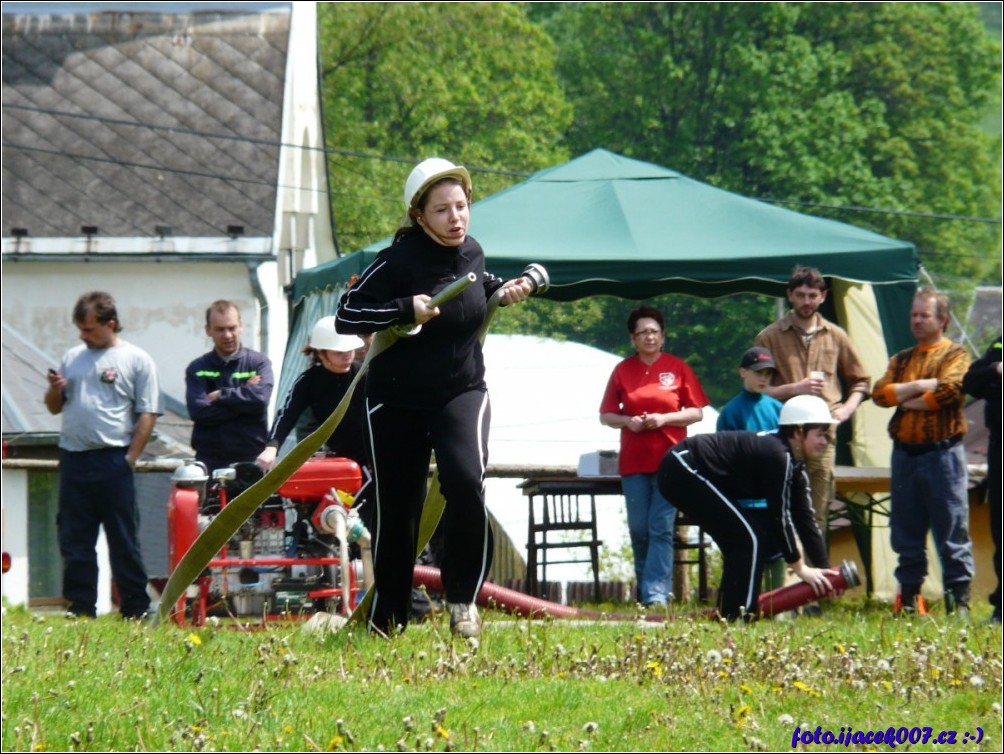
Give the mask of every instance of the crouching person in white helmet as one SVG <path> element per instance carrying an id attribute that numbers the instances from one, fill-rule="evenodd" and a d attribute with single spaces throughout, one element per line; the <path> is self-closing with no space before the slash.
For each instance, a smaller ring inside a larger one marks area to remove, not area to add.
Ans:
<path id="1" fill-rule="evenodd" d="M 718 610 L 726 620 L 755 617 L 765 553 L 761 545 L 768 537 L 781 546 L 782 554 L 794 573 L 811 587 L 821 597 L 834 589 L 825 574 L 834 572 L 805 565 L 797 545 L 791 512 L 796 496 L 809 496 L 805 459 L 818 457 L 827 449 L 829 428 L 835 423 L 824 400 L 816 396 L 798 395 L 786 402 L 780 413 L 778 431 L 756 433 L 737 431 L 692 436 L 671 448 L 660 464 L 658 484 L 662 495 L 705 530 L 717 544 L 723 556 L 723 573 L 718 595 Z M 751 521 L 736 500 L 766 498 L 768 515 L 763 522 Z"/>
<path id="2" fill-rule="evenodd" d="M 356 351 L 365 345 L 360 337 L 337 332 L 333 315 L 319 319 L 315 324 L 304 352 L 312 361 L 311 366 L 299 375 L 279 407 L 264 450 L 256 459 L 256 464 L 266 472 L 274 465 L 279 449 L 291 433 L 296 430 L 296 440 L 300 441 L 319 427 L 339 404 L 360 368 L 355 361 Z M 344 419 L 325 441 L 324 448 L 328 453 L 352 459 L 364 467 L 366 458 L 362 391 L 356 391 Z"/>

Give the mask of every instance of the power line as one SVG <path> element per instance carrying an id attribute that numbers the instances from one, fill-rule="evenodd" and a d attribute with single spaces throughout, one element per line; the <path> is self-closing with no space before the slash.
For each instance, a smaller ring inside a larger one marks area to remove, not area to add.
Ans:
<path id="1" fill-rule="evenodd" d="M 248 136 L 199 131 L 189 128 L 153 124 L 18 104 L 2 104 L 4 110 L 18 110 L 60 117 L 92 121 L 108 125 L 115 125 L 213 139 L 225 140 L 274 148 L 298 149 L 361 159 L 368 159 L 406 164 L 417 164 L 414 159 L 333 147 L 316 147 Z M 808 207 L 841 211 L 902 216 L 930 219 L 1001 225 L 1002 218 L 995 218 L 867 207 L 852 205 L 836 205 L 796 200 L 779 199 L 771 197 L 750 197 L 766 203 Z M 241 182 L 273 184 L 269 182 L 236 178 L 114 160 L 83 155 L 70 155 L 56 151 L 10 144 L 5 142 L 4 146 L 10 148 L 65 156 L 81 160 L 94 160 L 129 167 L 159 170 L 163 172 Z M 482 167 L 467 165 L 467 169 L 472 172 L 502 175 L 525 178 L 533 174 L 523 171 Z M 321 189 L 301 189 L 322 193 Z M 284 186 L 279 188 L 297 188 Z"/>
<path id="2" fill-rule="evenodd" d="M 924 256 L 955 258 L 969 258 L 985 260 L 988 259 L 987 255 L 983 254 L 949 253 L 941 251 L 918 249 L 918 253 Z"/>
<path id="3" fill-rule="evenodd" d="M 160 125 L 38 107 L 28 105 L 4 104 L 3 109 L 19 110 L 60 117 L 97 122 L 103 124 L 137 128 L 203 138 L 223 140 L 275 148 L 297 149 L 351 157 L 409 164 L 417 164 L 415 159 L 330 147 L 316 147 L 249 136 L 200 131 L 190 128 Z M 529 172 L 473 166 L 467 166 L 468 170 L 474 172 L 527 177 Z"/>
<path id="4" fill-rule="evenodd" d="M 863 207 L 851 205 L 835 205 L 809 202 L 805 201 L 778 199 L 760 196 L 759 201 L 776 204 L 784 204 L 845 211 L 908 216 L 931 219 L 954 220 L 992 224 L 1002 224 L 1002 218 L 992 218 L 947 214 Z"/>
<path id="5" fill-rule="evenodd" d="M 165 173 L 218 180 L 233 183 L 241 183 L 281 188 L 288 188 L 319 193 L 327 193 L 322 189 L 308 189 L 283 185 L 269 180 L 220 175 L 220 174 L 174 168 L 168 168 L 161 165 L 130 162 L 103 157 L 70 153 L 38 147 L 31 147 L 8 142 L 4 142 L 2 147 L 16 151 L 29 152 L 47 154 L 78 161 L 92 161 L 115 165 L 115 166 L 151 170 Z"/>

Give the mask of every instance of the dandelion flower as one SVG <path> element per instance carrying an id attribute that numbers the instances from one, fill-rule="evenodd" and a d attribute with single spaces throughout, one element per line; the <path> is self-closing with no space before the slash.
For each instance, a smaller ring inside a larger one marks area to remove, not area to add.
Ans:
<path id="1" fill-rule="evenodd" d="M 969 678 L 970 685 L 976 688 L 982 687 L 986 683 L 979 675 L 974 675 Z"/>
<path id="2" fill-rule="evenodd" d="M 802 681 L 797 680 L 792 684 L 795 688 L 808 694 L 815 697 L 819 697 L 821 696 L 820 692 L 810 686 Z"/>
<path id="3" fill-rule="evenodd" d="M 794 723 L 794 718 L 790 714 L 786 713 L 782 713 L 778 718 L 778 722 L 786 726 L 790 725 Z"/>
<path id="4" fill-rule="evenodd" d="M 706 653 L 705 659 L 708 664 L 715 665 L 721 663 L 722 659 L 722 655 L 719 651 L 712 649 Z"/>
<path id="5" fill-rule="evenodd" d="M 599 724 L 593 721 L 589 721 L 583 725 L 583 732 L 587 734 L 592 734 L 596 732 L 599 728 Z"/>

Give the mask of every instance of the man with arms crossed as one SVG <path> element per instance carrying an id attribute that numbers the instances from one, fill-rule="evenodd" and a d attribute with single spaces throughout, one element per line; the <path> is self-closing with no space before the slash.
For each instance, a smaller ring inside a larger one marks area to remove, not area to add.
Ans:
<path id="1" fill-rule="evenodd" d="M 214 343 L 213 350 L 194 360 L 186 369 L 186 402 L 189 414 L 194 423 L 191 444 L 196 452 L 196 460 L 205 464 L 210 472 L 237 462 L 253 462 L 264 448 L 268 434 L 267 415 L 274 379 L 270 360 L 263 353 L 242 347 L 241 339 L 243 326 L 239 309 L 232 301 L 218 300 L 207 309 L 205 331 Z"/>
<path id="2" fill-rule="evenodd" d="M 902 590 L 895 611 L 912 612 L 923 607 L 917 598 L 927 573 L 926 536 L 931 530 L 942 567 L 946 614 L 957 610 L 961 618 L 968 615 L 971 581 L 975 572 L 968 524 L 967 466 L 962 440 L 966 431 L 962 382 L 971 360 L 966 350 L 943 335 L 949 319 L 949 298 L 926 285 L 917 292 L 910 311 L 911 331 L 918 344 L 893 356 L 883 377 L 875 383 L 872 398 L 879 407 L 896 407 L 888 429 L 894 443 L 891 465 L 891 501 L 890 520 L 891 546 L 900 558 L 895 573 Z"/>

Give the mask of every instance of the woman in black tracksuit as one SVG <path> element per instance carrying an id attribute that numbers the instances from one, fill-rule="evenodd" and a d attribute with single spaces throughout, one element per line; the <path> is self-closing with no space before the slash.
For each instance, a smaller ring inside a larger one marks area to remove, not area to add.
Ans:
<path id="1" fill-rule="evenodd" d="M 366 380 L 366 404 L 376 505 L 373 538 L 375 581 L 370 626 L 386 634 L 407 626 L 419 523 L 425 498 L 430 457 L 434 451 L 444 498 L 442 577 L 451 620 L 451 631 L 470 638 L 479 635 L 480 624 L 474 600 L 490 567 L 493 545 L 485 508 L 484 484 L 490 411 L 479 332 L 487 312 L 487 301 L 496 290 L 502 289 L 501 305 L 525 300 L 532 288 L 523 278 L 506 282 L 484 271 L 483 249 L 467 232 L 471 183 L 466 170 L 436 157 L 419 164 L 408 178 L 404 194 L 412 224 L 398 231 L 393 244 L 382 251 L 340 301 L 336 314 L 338 332 L 357 334 L 374 332 L 398 325 L 422 325 L 417 334 L 402 338 L 371 362 Z M 478 279 L 458 296 L 437 308 L 427 307 L 430 297 L 470 272 Z"/>
<path id="2" fill-rule="evenodd" d="M 816 396 L 803 395 L 792 399 L 782 407 L 778 433 L 731 431 L 692 436 L 671 448 L 660 464 L 658 485 L 663 496 L 711 535 L 723 555 L 723 575 L 718 597 L 719 612 L 728 620 L 756 615 L 765 552 L 762 543 L 769 541 L 780 546 L 783 557 L 797 575 L 820 596 L 833 589 L 825 574 L 834 572 L 805 566 L 798 549 L 791 514 L 793 497 L 808 495 L 808 481 L 804 469 L 805 458 L 821 455 L 828 443 L 826 432 L 832 422 L 827 405 Z M 767 519 L 752 519 L 737 499 L 767 499 Z"/>

